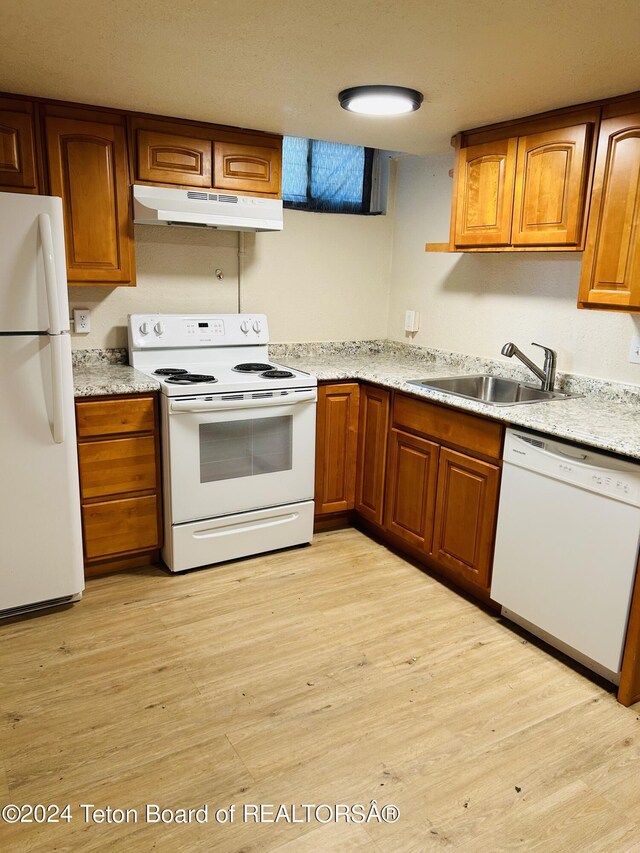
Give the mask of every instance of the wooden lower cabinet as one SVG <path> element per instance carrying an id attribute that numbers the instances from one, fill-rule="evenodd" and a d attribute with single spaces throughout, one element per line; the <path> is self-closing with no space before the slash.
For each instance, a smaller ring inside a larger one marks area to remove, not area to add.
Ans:
<path id="1" fill-rule="evenodd" d="M 435 513 L 439 447 L 434 442 L 393 429 L 390 435 L 386 499 L 385 526 L 388 531 L 428 555 L 432 550 L 433 518 Z"/>
<path id="2" fill-rule="evenodd" d="M 379 526 L 383 525 L 383 519 L 388 430 L 390 413 L 390 392 L 377 386 L 363 385 L 360 389 L 359 414 L 358 459 L 356 477 L 356 486 L 355 509 L 362 517 Z"/>
<path id="3" fill-rule="evenodd" d="M 162 541 L 159 447 L 156 394 L 76 400 L 76 412 L 85 570 L 87 576 L 157 562 Z"/>
<path id="4" fill-rule="evenodd" d="M 359 383 L 320 385 L 318 389 L 315 491 L 315 516 L 345 512 L 353 509 L 355 500 L 356 464 L 357 454 Z"/>
<path id="5" fill-rule="evenodd" d="M 433 558 L 439 563 L 477 586 L 489 589 L 497 513 L 500 470 L 497 466 L 443 447 L 440 452 L 433 544 Z"/>
<path id="6" fill-rule="evenodd" d="M 504 427 L 497 422 L 397 393 L 394 398 L 388 445 L 384 523 L 384 530 L 395 546 L 405 548 L 414 557 L 441 571 L 451 580 L 488 602 L 499 492 L 500 464 Z"/>

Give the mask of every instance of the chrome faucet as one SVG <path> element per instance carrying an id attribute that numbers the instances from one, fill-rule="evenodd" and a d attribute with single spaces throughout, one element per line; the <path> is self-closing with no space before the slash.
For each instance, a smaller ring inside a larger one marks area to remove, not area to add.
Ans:
<path id="1" fill-rule="evenodd" d="M 545 356 L 544 367 L 540 368 L 534 363 L 516 346 L 512 342 L 508 342 L 503 346 L 501 351 L 502 355 L 509 357 L 515 356 L 525 364 L 536 376 L 541 382 L 541 390 L 546 391 L 553 391 L 555 379 L 557 355 L 555 351 L 545 346 L 532 342 L 532 345 L 539 347 L 544 350 Z"/>

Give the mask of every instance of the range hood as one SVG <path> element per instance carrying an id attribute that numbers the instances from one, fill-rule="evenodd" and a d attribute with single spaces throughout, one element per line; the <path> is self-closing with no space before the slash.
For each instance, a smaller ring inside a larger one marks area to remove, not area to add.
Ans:
<path id="1" fill-rule="evenodd" d="M 206 190 L 182 190 L 136 185 L 133 187 L 134 223 L 141 224 L 174 225 L 215 228 L 222 230 L 245 231 L 276 231 L 283 229 L 283 208 L 281 200 L 219 193 Z"/>

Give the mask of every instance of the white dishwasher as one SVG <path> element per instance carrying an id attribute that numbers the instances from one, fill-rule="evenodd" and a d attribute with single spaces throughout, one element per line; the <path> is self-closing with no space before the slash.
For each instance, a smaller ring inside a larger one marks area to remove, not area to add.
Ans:
<path id="1" fill-rule="evenodd" d="M 630 603 L 637 565 L 640 540 L 640 465 L 522 430 L 509 428 L 506 435 L 491 596 L 502 608 L 503 615 L 611 681 L 618 684 Z"/>

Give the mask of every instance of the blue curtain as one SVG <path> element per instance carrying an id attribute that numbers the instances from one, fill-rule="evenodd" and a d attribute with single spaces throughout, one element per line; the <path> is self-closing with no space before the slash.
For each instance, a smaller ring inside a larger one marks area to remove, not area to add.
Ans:
<path id="1" fill-rule="evenodd" d="M 368 212 L 368 200 L 364 194 L 367 183 L 367 157 L 365 147 L 293 137 L 283 137 L 283 198 L 285 206 L 316 211 L 361 213 Z"/>

